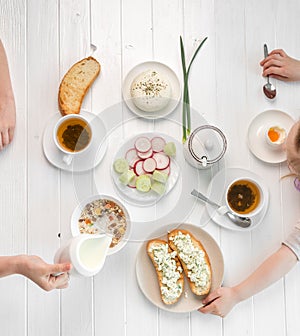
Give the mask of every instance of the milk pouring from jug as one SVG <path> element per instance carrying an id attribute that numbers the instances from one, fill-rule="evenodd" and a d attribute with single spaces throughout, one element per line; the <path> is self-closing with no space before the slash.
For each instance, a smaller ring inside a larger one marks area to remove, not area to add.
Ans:
<path id="1" fill-rule="evenodd" d="M 102 268 L 104 264 L 110 244 L 111 244 L 112 237 L 105 234 L 82 234 L 78 236 L 71 239 L 63 246 L 56 252 L 54 259 L 54 263 L 63 263 L 68 262 L 72 264 L 72 268 L 70 274 L 86 276 L 88 277 L 97 274 Z"/>

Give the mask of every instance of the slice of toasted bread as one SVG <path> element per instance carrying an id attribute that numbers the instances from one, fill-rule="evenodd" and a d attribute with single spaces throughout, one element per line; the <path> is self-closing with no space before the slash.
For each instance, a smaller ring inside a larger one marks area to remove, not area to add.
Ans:
<path id="1" fill-rule="evenodd" d="M 59 108 L 62 114 L 63 115 L 72 114 L 76 114 L 80 113 L 82 102 L 88 90 L 100 72 L 101 67 L 98 61 L 92 57 L 87 58 L 83 59 L 72 66 L 65 75 L 62 80 L 59 89 L 58 98 Z"/>
<path id="2" fill-rule="evenodd" d="M 210 262 L 207 254 L 202 244 L 187 230 L 176 229 L 171 231 L 168 235 L 168 242 L 171 249 L 177 252 L 178 257 L 182 265 L 185 274 L 187 278 L 191 289 L 194 294 L 199 295 L 205 295 L 209 293 L 211 287 L 212 275 Z"/>
<path id="3" fill-rule="evenodd" d="M 183 291 L 184 285 L 183 271 L 180 263 L 176 255 L 176 252 L 171 250 L 166 241 L 158 239 L 153 239 L 155 240 L 150 240 L 147 244 L 147 252 L 155 268 L 160 289 L 161 298 L 164 303 L 168 305 L 176 303 L 179 299 Z"/>

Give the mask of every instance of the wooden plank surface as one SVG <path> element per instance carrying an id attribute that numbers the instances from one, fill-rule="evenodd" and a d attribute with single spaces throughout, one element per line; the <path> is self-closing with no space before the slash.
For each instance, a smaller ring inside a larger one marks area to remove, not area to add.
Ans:
<path id="1" fill-rule="evenodd" d="M 247 132 L 250 121 L 261 112 L 268 109 L 281 109 L 297 119 L 300 115 L 299 83 L 274 82 L 279 96 L 273 101 L 266 100 L 262 92 L 263 79 L 259 62 L 263 57 L 263 44 L 267 42 L 269 49 L 284 48 L 291 56 L 300 58 L 300 45 L 297 39 L 300 5 L 297 0 L 291 0 L 288 6 L 283 0 L 215 1 L 154 0 L 106 1 L 91 0 L 17 1 L 0 0 L 0 36 L 7 50 L 17 107 L 17 128 L 14 141 L 0 156 L 0 255 L 27 253 L 39 255 L 48 262 L 52 262 L 55 251 L 71 237 L 70 218 L 73 210 L 80 201 L 93 194 L 105 193 L 122 199 L 111 182 L 110 169 L 115 152 L 127 138 L 139 133 L 156 130 L 173 136 L 180 142 L 181 105 L 166 120 L 150 121 L 137 119 L 122 100 L 122 84 L 127 73 L 139 63 L 151 60 L 163 62 L 173 69 L 182 83 L 179 36 L 183 36 L 188 60 L 203 37 L 209 37 L 194 62 L 189 81 L 192 110 L 225 132 L 228 143 L 225 164 L 227 168 L 245 168 L 263 177 L 270 193 L 270 203 L 264 222 L 251 232 L 235 232 L 224 229 L 212 222 L 205 221 L 205 206 L 198 201 L 186 219 L 201 226 L 215 238 L 223 252 L 225 264 L 224 285 L 231 286 L 242 280 L 269 255 L 279 247 L 281 242 L 291 231 L 300 213 L 299 205 L 300 195 L 293 187 L 293 178 L 280 179 L 289 172 L 285 164 L 271 165 L 259 160 L 251 154 L 247 145 Z M 132 206 L 124 200 L 133 220 L 133 237 L 122 251 L 109 257 L 102 272 L 92 278 L 71 278 L 70 287 L 63 291 L 43 292 L 34 284 L 17 275 L 0 279 L 0 307 L 1 334 L 6 335 L 134 335 L 174 335 L 258 336 L 262 335 L 295 336 L 300 333 L 299 264 L 284 278 L 263 292 L 239 304 L 225 319 L 196 312 L 181 314 L 175 314 L 158 309 L 147 300 L 138 287 L 135 272 L 135 259 L 141 244 L 139 223 L 143 222 L 145 235 L 152 231 L 145 224 L 151 217 L 145 208 Z M 84 101 L 83 108 L 99 116 L 107 127 L 108 148 L 103 161 L 92 171 L 74 175 L 51 166 L 43 154 L 42 141 L 43 133 L 48 121 L 57 111 L 57 93 L 61 78 L 73 63 L 91 54 L 91 42 L 98 47 L 93 55 L 101 64 L 101 72 Z M 151 207 L 152 217 L 160 219 L 160 205 Z M 172 212 L 174 205 L 163 202 Z M 193 117 L 193 128 L 198 119 Z"/>
<path id="2" fill-rule="evenodd" d="M 41 144 L 43 136 L 43 131 L 50 118 L 57 110 L 57 86 L 59 82 L 59 68 L 58 57 L 59 53 L 58 32 L 58 0 L 52 3 L 41 1 L 29 1 L 27 6 L 27 93 L 28 131 L 27 135 L 28 143 L 28 183 L 27 187 L 28 201 L 28 234 L 27 241 L 29 254 L 38 255 L 46 261 L 52 263 L 55 250 L 59 247 L 59 240 L 57 236 L 60 229 L 59 215 L 60 199 L 59 171 L 48 163 L 44 155 Z M 34 283 L 28 282 L 28 303 L 27 307 L 28 335 L 38 335 L 47 329 L 49 333 L 58 335 L 60 330 L 60 292 L 54 292 L 48 293 L 42 292 Z M 41 307 L 48 307 L 42 310 Z"/>
<path id="3" fill-rule="evenodd" d="M 90 55 L 91 17 L 90 1 L 70 0 L 66 1 L 60 1 L 60 30 L 59 34 L 60 40 L 60 80 L 70 67 L 79 60 Z M 68 291 L 62 292 L 61 319 L 61 335 L 94 335 L 94 286 L 93 279 L 89 278 L 75 278 Z M 92 181 L 90 172 L 82 173 L 73 175 L 68 172 L 61 171 L 60 176 L 60 210 L 61 230 L 62 234 L 61 243 L 64 244 L 67 240 L 71 238 L 70 225 L 70 221 L 71 215 L 77 204 L 92 194 Z M 90 91 L 85 98 L 81 107 L 91 112 L 92 100 Z"/>
<path id="4" fill-rule="evenodd" d="M 28 226 L 27 217 L 28 212 L 27 207 L 27 187 L 28 183 L 27 176 L 27 122 L 28 112 L 26 106 L 27 99 L 26 94 L 27 85 L 26 78 L 27 73 L 26 68 L 26 53 L 27 49 L 26 40 L 26 18 L 25 11 L 26 5 L 25 1 L 8 1 L 0 5 L 0 37 L 6 50 L 10 69 L 15 97 L 18 126 L 15 132 L 15 138 L 17 139 L 11 146 L 1 153 L 0 166 L 0 235 L 1 239 L 0 248 L 1 255 L 7 255 L 24 253 L 27 249 L 28 242 L 26 241 Z M 21 335 L 27 328 L 27 282 L 23 278 L 16 276 L 5 278 L 0 280 L 0 299 L 1 303 L 0 314 L 0 320 L 5 321 L 2 326 L 2 333 L 6 335 Z"/>

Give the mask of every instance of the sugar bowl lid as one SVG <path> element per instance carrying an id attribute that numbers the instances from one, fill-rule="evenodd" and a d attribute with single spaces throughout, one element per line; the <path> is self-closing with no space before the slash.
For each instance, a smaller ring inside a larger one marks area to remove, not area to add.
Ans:
<path id="1" fill-rule="evenodd" d="M 204 166 L 218 162 L 224 155 L 226 151 L 227 147 L 227 141 L 225 136 L 223 132 L 218 128 L 214 126 L 210 125 L 201 125 L 194 130 L 191 134 L 188 140 L 188 147 L 191 154 L 196 161 L 200 163 Z"/>

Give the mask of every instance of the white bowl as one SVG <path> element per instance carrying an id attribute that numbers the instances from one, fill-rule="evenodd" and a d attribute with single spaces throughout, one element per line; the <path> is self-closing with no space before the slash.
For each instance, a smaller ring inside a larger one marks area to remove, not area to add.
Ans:
<path id="1" fill-rule="evenodd" d="M 72 235 L 73 237 L 77 236 L 81 234 L 79 229 L 78 222 L 79 219 L 84 208 L 87 204 L 100 199 L 105 199 L 113 202 L 117 204 L 123 211 L 125 215 L 127 224 L 125 233 L 123 237 L 118 244 L 108 250 L 108 255 L 114 254 L 115 253 L 119 251 L 125 246 L 128 241 L 130 237 L 131 231 L 131 222 L 129 214 L 127 210 L 123 204 L 117 199 L 109 195 L 106 195 L 103 194 L 99 195 L 95 195 L 88 198 L 81 202 L 74 210 L 71 219 L 71 229 Z"/>

